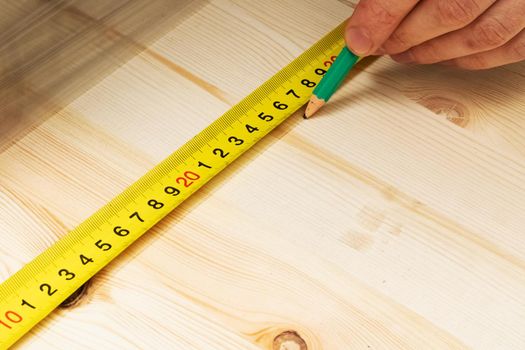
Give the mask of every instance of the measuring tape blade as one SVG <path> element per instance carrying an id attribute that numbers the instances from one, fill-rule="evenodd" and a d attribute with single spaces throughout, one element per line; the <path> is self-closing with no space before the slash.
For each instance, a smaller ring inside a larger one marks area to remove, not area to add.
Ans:
<path id="1" fill-rule="evenodd" d="M 0 285 L 0 349 L 7 349 L 56 308 L 69 296 L 121 253 L 132 243 L 233 161 L 305 104 L 309 99 L 313 90 L 344 45 L 342 37 L 343 25 L 340 25 L 215 121 L 119 195 Z"/>

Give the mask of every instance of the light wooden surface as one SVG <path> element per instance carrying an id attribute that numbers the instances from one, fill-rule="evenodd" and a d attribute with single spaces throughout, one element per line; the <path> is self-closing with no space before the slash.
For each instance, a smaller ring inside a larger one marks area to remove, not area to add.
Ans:
<path id="1" fill-rule="evenodd" d="M 384 58 L 361 66 L 321 114 L 306 122 L 297 114 L 177 210 L 93 279 L 85 295 L 74 306 L 57 311 L 17 345 L 21 349 L 436 349 L 525 349 L 525 147 L 525 63 L 485 72 L 461 72 L 440 67 L 404 67 Z M 0 280 L 5 279 L 233 105 L 351 13 L 351 2 L 331 0 L 283 1 L 201 0 L 159 39 L 94 84 L 59 112 L 17 130 L 18 142 L 9 142 L 0 155 Z"/>

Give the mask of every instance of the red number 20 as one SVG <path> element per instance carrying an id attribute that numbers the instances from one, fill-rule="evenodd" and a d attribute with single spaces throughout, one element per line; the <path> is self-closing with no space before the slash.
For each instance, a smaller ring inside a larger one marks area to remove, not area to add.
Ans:
<path id="1" fill-rule="evenodd" d="M 200 175 L 190 171 L 186 171 L 183 175 L 183 177 L 180 177 L 176 179 L 177 184 L 183 185 L 186 188 L 190 186 L 195 182 L 193 181 L 200 179 Z"/>

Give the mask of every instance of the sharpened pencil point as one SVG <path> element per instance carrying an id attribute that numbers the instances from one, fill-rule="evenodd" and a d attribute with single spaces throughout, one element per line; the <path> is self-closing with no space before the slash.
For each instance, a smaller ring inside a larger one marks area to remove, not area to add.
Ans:
<path id="1" fill-rule="evenodd" d="M 308 119 L 307 115 L 305 113 L 303 116 L 303 119 Z"/>
<path id="2" fill-rule="evenodd" d="M 304 114 L 305 115 L 305 119 L 307 119 L 313 116 L 325 103 L 325 101 L 321 99 L 314 95 L 313 94 L 308 104 Z"/>

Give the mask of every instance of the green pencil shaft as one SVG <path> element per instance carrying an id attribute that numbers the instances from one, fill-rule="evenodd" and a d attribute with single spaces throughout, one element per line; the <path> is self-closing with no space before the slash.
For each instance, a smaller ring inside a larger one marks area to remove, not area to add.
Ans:
<path id="1" fill-rule="evenodd" d="M 339 87 L 348 74 L 351 69 L 360 58 L 354 54 L 345 46 L 320 82 L 314 90 L 313 93 L 318 98 L 327 102 Z"/>

